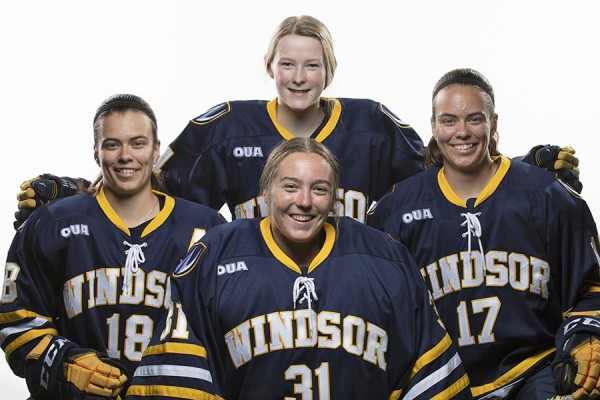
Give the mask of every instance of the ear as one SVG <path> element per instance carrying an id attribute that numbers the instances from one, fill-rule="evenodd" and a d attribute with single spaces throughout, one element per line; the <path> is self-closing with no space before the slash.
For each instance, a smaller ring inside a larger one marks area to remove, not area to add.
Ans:
<path id="1" fill-rule="evenodd" d="M 274 74 L 270 63 L 269 66 L 267 68 L 267 72 L 270 78 L 274 79 Z"/>
<path id="2" fill-rule="evenodd" d="M 160 157 L 160 144 L 162 143 L 158 139 L 154 145 L 153 154 L 154 152 L 153 159 L 153 164 L 156 164 Z"/>
<path id="3" fill-rule="evenodd" d="M 94 159 L 97 165 L 100 167 L 99 152 L 97 148 L 94 148 Z"/>
<path id="4" fill-rule="evenodd" d="M 492 135 L 498 136 L 497 131 L 498 118 L 498 114 L 494 113 L 494 114 L 491 120 L 490 133 Z"/>
<path id="5" fill-rule="evenodd" d="M 432 136 L 437 139 L 436 123 L 434 117 L 432 116 L 430 120 Z"/>

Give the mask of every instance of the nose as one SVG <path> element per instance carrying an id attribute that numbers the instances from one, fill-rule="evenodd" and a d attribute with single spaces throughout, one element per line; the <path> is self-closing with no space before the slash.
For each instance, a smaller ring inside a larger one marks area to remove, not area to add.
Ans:
<path id="1" fill-rule="evenodd" d="M 457 129 L 456 136 L 459 137 L 463 138 L 468 137 L 470 136 L 470 132 L 468 127 L 466 123 L 464 122 L 460 122 L 457 127 Z"/>
<path id="2" fill-rule="evenodd" d="M 120 152 L 119 157 L 121 161 L 131 161 L 133 158 L 128 147 L 129 146 L 122 146 Z"/>
<path id="3" fill-rule="evenodd" d="M 307 189 L 301 189 L 303 190 L 299 190 L 296 199 L 296 203 L 299 208 L 301 208 L 305 209 L 310 208 L 312 202 L 311 191 Z"/>
<path id="4" fill-rule="evenodd" d="M 295 68 L 293 76 L 293 82 L 296 84 L 300 84 L 304 83 L 306 79 L 305 77 L 305 73 L 303 68 Z"/>

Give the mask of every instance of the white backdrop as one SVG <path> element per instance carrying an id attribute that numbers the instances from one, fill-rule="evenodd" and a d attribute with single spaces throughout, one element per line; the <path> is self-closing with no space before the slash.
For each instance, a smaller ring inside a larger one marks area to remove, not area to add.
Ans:
<path id="1" fill-rule="evenodd" d="M 290 15 L 311 14 L 324 22 L 332 33 L 339 65 L 333 85 L 324 92 L 328 96 L 372 98 L 383 102 L 401 118 L 413 125 L 426 143 L 430 137 L 429 122 L 432 84 L 445 72 L 456 67 L 472 67 L 484 73 L 495 87 L 501 150 L 508 156 L 522 154 L 535 144 L 548 143 L 574 146 L 581 160 L 583 193 L 595 216 L 600 215 L 600 189 L 597 183 L 597 129 L 600 59 L 598 52 L 600 1 L 509 0 L 500 2 L 455 0 L 391 1 L 373 0 L 364 2 L 309 0 L 295 2 L 234 0 L 213 2 L 185 0 L 165 2 L 156 0 L 52 1 L 4 1 L 0 7 L 0 139 L 2 154 L 0 161 L 0 255 L 6 254 L 14 233 L 12 226 L 16 190 L 23 180 L 44 172 L 93 178 L 98 170 L 93 160 L 91 119 L 98 104 L 113 93 L 128 92 L 140 95 L 152 105 L 158 117 L 159 135 L 165 148 L 185 126 L 187 121 L 221 101 L 253 98 L 271 99 L 276 96 L 274 86 L 263 70 L 262 61 L 269 40 L 279 21 Z M 27 395 L 24 381 L 15 377 L 4 362 L 0 360 L 0 386 L 3 398 L 24 399 Z"/>

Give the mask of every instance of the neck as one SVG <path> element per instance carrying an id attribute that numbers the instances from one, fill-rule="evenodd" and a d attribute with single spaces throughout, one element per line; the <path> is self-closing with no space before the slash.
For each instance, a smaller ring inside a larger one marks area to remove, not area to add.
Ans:
<path id="1" fill-rule="evenodd" d="M 277 230 L 278 229 L 272 227 L 273 238 L 280 249 L 293 261 L 299 266 L 308 266 L 318 254 L 322 247 L 322 238 L 325 232 L 322 232 L 310 241 L 306 242 L 292 242 L 281 235 Z"/>
<path id="2" fill-rule="evenodd" d="M 135 227 L 155 217 L 160 210 L 157 196 L 150 190 L 139 193 L 133 196 L 126 196 L 120 197 L 109 191 L 105 190 L 105 194 L 108 201 L 112 208 L 128 227 Z"/>
<path id="3" fill-rule="evenodd" d="M 465 171 L 444 165 L 444 175 L 448 183 L 454 192 L 464 201 L 470 198 L 477 198 L 491 180 L 496 172 L 498 167 L 498 163 L 493 161 L 491 159 L 483 164 L 473 171 Z"/>
<path id="4" fill-rule="evenodd" d="M 319 103 L 312 105 L 308 108 L 303 110 L 294 110 L 279 102 L 277 104 L 277 121 L 296 137 L 310 137 L 321 123 L 325 115 L 324 111 L 320 107 Z"/>

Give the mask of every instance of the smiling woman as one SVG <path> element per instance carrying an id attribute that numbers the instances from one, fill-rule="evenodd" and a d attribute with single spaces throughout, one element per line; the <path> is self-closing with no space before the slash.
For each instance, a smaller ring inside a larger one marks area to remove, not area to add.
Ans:
<path id="1" fill-rule="evenodd" d="M 457 345 L 471 383 L 471 391 L 475 398 L 547 399 L 569 394 L 575 399 L 596 399 L 599 393 L 600 357 L 600 277 L 598 265 L 598 231 L 587 204 L 578 194 L 548 171 L 498 155 L 494 137 L 498 118 L 494 111 L 494 93 L 487 79 L 474 69 L 456 69 L 442 76 L 433 90 L 432 140 L 427 150 L 432 166 L 421 173 L 400 183 L 375 207 L 368 222 L 407 245 L 430 289 L 442 322 Z"/>
<path id="2" fill-rule="evenodd" d="M 331 399 L 357 399 L 440 398 L 469 399 L 468 383 L 461 363 L 431 304 L 424 282 L 405 248 L 385 234 L 346 217 L 330 224 L 327 218 L 333 207 L 333 198 L 339 174 L 339 166 L 328 148 L 311 138 L 293 138 L 275 147 L 267 160 L 261 179 L 261 187 L 272 215 L 263 219 L 241 219 L 211 230 L 176 269 L 172 281 L 172 303 L 135 374 L 128 398 L 142 399 L 152 395 L 155 399 L 184 398 L 255 398 L 268 399 L 293 398 L 302 392 L 308 398 Z M 264 372 L 269 370 L 269 379 L 264 379 Z"/>
<path id="3" fill-rule="evenodd" d="M 339 168 L 334 156 L 325 146 L 319 146 L 315 140 L 293 140 L 286 146 L 279 146 L 270 154 L 261 177 L 260 186 L 271 217 L 271 227 L 274 239 L 279 247 L 298 265 L 307 266 L 320 250 L 322 241 L 323 226 L 334 205 L 334 194 L 339 184 Z"/>
<path id="4" fill-rule="evenodd" d="M 168 299 L 167 278 L 186 250 L 210 228 L 225 221 L 215 210 L 180 199 L 176 199 L 156 190 L 160 180 L 152 173 L 152 166 L 159 154 L 156 119 L 150 106 L 138 96 L 118 94 L 102 102 L 94 118 L 94 157 L 101 169 L 99 178 L 86 193 L 56 200 L 48 206 L 37 209 L 17 232 L 9 251 L 0 307 L 0 329 L 6 358 L 16 375 L 26 378 L 28 388 L 34 398 L 65 399 L 97 396 L 114 398 L 128 387 L 127 377 L 133 373 L 151 336 L 153 328 L 164 312 L 163 304 Z M 49 367 L 44 360 L 52 354 L 53 362 Z M 50 381 L 42 380 L 41 376 L 50 376 Z"/>

